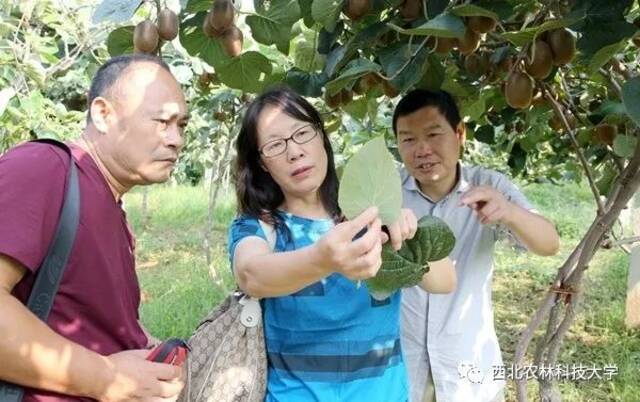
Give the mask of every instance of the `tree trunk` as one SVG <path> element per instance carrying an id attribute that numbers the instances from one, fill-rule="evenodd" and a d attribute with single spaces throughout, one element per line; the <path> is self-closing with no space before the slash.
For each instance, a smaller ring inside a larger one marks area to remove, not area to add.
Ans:
<path id="1" fill-rule="evenodd" d="M 590 228 L 560 269 L 551 287 L 533 318 L 522 334 L 517 346 L 514 359 L 514 366 L 523 367 L 525 355 L 536 329 L 540 326 L 548 314 L 546 335 L 536 349 L 534 364 L 549 367 L 556 367 L 558 355 L 565 335 L 576 316 L 581 294 L 581 285 L 584 273 L 596 252 L 601 246 L 606 235 L 618 218 L 622 209 L 627 205 L 640 186 L 640 140 L 636 147 L 633 157 L 617 179 L 602 213 L 595 218 Z M 557 378 L 538 378 L 540 389 L 541 401 L 558 402 L 562 399 L 557 387 Z M 516 380 L 517 399 L 521 402 L 529 401 L 526 395 L 527 378 Z"/>
<path id="2" fill-rule="evenodd" d="M 211 173 L 209 182 L 207 223 L 205 228 L 204 239 L 205 256 L 210 273 L 216 285 L 223 287 L 222 280 L 219 276 L 213 263 L 212 252 L 212 244 L 211 240 L 215 222 L 215 209 L 221 182 L 222 176 L 228 163 L 228 159 L 231 147 L 233 141 L 232 134 L 228 135 L 224 150 L 216 160 L 213 171 Z"/>

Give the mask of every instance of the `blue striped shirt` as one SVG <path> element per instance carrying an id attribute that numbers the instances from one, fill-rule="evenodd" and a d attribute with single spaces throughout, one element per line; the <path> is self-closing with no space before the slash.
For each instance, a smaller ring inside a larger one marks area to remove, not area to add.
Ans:
<path id="1" fill-rule="evenodd" d="M 329 402 L 406 402 L 408 395 L 407 377 L 399 340 L 399 322 L 400 292 L 395 293 L 385 300 L 377 301 L 370 296 L 364 284 L 360 287 L 340 274 L 335 273 L 289 296 L 262 299 L 268 365 L 267 402 L 304 402 L 308 401 Z M 282 212 L 281 216 L 287 227 L 278 229 L 275 251 L 290 251 L 312 245 L 334 226 L 332 220 L 316 220 L 301 217 Z M 247 237 L 256 236 L 267 240 L 256 218 L 238 217 L 232 224 L 229 231 L 229 251 L 233 264 L 233 255 L 238 242 Z"/>

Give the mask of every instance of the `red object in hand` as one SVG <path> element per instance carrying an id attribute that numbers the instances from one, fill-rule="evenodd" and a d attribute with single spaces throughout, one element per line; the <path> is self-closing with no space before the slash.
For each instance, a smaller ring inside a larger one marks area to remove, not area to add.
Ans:
<path id="1" fill-rule="evenodd" d="M 183 340 L 176 338 L 171 338 L 161 343 L 153 349 L 146 359 L 152 361 L 180 366 L 186 359 L 189 349 L 188 345 Z"/>

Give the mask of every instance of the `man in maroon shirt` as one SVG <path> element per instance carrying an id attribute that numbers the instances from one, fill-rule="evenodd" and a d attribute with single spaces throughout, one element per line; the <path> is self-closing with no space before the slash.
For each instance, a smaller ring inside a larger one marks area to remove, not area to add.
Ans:
<path id="1" fill-rule="evenodd" d="M 188 119 L 184 97 L 180 87 L 164 62 L 152 56 L 128 55 L 109 60 L 96 74 L 89 93 L 87 126 L 78 141 L 69 145 L 78 167 L 81 208 L 76 238 L 46 325 L 37 319 L 25 306 L 36 273 L 46 254 L 53 237 L 63 203 L 69 158 L 63 150 L 49 144 L 28 143 L 15 147 L 0 158 L 0 379 L 25 386 L 24 402 L 84 400 L 120 401 L 175 400 L 183 386 L 182 371 L 179 367 L 145 361 L 149 340 L 138 318 L 139 289 L 134 267 L 134 242 L 121 207 L 121 196 L 135 186 L 163 182 L 168 179 L 183 144 L 183 131 Z"/>

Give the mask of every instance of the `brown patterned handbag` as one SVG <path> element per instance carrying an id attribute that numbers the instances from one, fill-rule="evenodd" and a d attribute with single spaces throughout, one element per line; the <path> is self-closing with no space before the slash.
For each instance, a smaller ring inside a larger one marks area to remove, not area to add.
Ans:
<path id="1" fill-rule="evenodd" d="M 178 400 L 182 402 L 263 402 L 266 390 L 267 364 L 260 300 L 245 295 L 237 290 L 230 295 L 201 322 L 188 342 L 190 352 L 185 366 L 187 370 L 187 382 Z M 260 221 L 272 251 L 275 246 L 275 231 L 272 226 Z"/>

